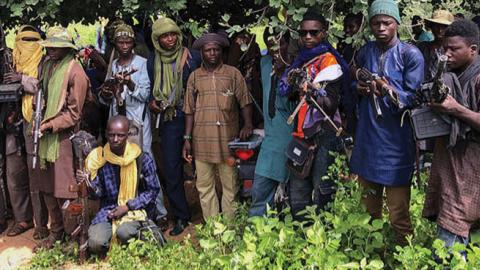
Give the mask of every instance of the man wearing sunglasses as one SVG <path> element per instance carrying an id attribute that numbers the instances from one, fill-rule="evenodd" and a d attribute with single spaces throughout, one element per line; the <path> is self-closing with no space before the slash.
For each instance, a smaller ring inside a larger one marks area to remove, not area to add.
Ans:
<path id="1" fill-rule="evenodd" d="M 293 135 L 295 140 L 316 146 L 313 163 L 307 176 L 303 177 L 297 174 L 290 174 L 289 183 L 291 212 L 297 220 L 302 220 L 304 216 L 298 216 L 299 212 L 309 205 L 316 205 L 318 210 L 325 209 L 328 203 L 332 201 L 336 189 L 333 181 L 321 179 L 326 175 L 328 166 L 333 162 L 333 158 L 328 152 L 338 150 L 340 143 L 331 124 L 327 121 L 327 117 L 334 120 L 337 127 L 340 123 L 338 107 L 343 80 L 348 73 L 348 65 L 334 48 L 326 41 L 328 25 L 324 17 L 309 10 L 304 16 L 298 32 L 300 36 L 302 48 L 290 67 L 285 71 L 280 79 L 278 93 L 282 96 L 300 96 L 297 100 L 301 100 L 303 95 L 307 95 L 305 91 L 299 90 L 300 86 L 288 79 L 295 70 L 301 70 L 306 73 L 307 85 L 313 85 L 314 90 L 309 86 L 312 97 L 325 112 L 327 116 L 323 115 L 317 108 L 306 103 L 299 105 L 300 109 L 296 117 L 296 122 Z M 340 75 L 325 86 L 317 87 L 317 75 L 327 69 L 334 71 Z"/>
<path id="2" fill-rule="evenodd" d="M 355 143 L 350 163 L 351 171 L 358 175 L 358 180 L 365 192 L 362 202 L 373 218 L 382 218 L 383 196 L 384 189 L 386 194 L 386 203 L 389 210 L 389 216 L 398 244 L 406 244 L 406 236 L 413 233 L 409 212 L 410 198 L 410 185 L 414 167 L 415 151 L 415 145 L 410 122 L 401 120 L 404 110 L 412 107 L 416 92 L 424 78 L 424 62 L 421 52 L 414 46 L 398 40 L 397 30 L 401 21 L 398 7 L 394 0 L 375 0 L 369 8 L 368 16 L 369 24 L 375 40 L 367 43 L 358 51 L 355 61 L 355 65 L 383 77 L 391 88 L 398 93 L 399 99 L 403 105 L 401 109 L 389 99 L 380 95 L 380 89 L 375 82 L 368 84 L 361 81 L 357 82 L 357 89 L 361 97 L 358 104 L 359 118 L 356 130 Z M 370 103 L 371 95 L 376 95 L 383 116 L 378 117 Z"/>

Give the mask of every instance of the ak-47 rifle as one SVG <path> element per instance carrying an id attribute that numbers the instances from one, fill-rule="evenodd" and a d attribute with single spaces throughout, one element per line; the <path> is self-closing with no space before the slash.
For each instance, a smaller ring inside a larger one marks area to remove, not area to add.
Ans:
<path id="1" fill-rule="evenodd" d="M 37 92 L 35 95 L 35 110 L 33 116 L 32 126 L 33 144 L 33 153 L 32 168 L 35 169 L 37 164 L 39 144 L 39 142 L 41 135 L 40 129 L 41 123 L 43 120 L 43 84 L 41 81 Z"/>
<path id="2" fill-rule="evenodd" d="M 78 226 L 76 228 L 71 234 L 72 238 L 79 238 L 79 257 L 80 263 L 85 262 L 88 256 L 87 250 L 88 248 L 88 227 L 90 223 L 88 199 L 88 188 L 91 188 L 91 184 L 87 177 L 85 181 L 79 182 L 75 185 L 71 185 L 69 188 L 69 192 L 77 192 L 79 203 L 69 203 L 66 208 L 66 209 L 72 216 L 76 218 Z M 86 131 L 81 130 L 75 134 L 70 138 L 73 146 L 73 152 L 77 162 L 77 168 L 85 173 L 85 158 L 97 145 L 97 139 Z"/>
<path id="3" fill-rule="evenodd" d="M 16 102 L 20 100 L 22 96 L 23 91 L 23 87 L 21 83 L 5 83 L 4 76 L 9 73 L 15 72 L 11 50 L 3 49 L 2 51 L 3 57 L 2 61 L 0 61 L 3 65 L 0 69 L 4 72 L 1 77 L 0 90 L 0 103 Z"/>
<path id="4" fill-rule="evenodd" d="M 115 97 L 116 102 L 117 110 L 120 115 L 126 115 L 126 108 L 124 103 L 124 99 L 122 95 L 124 91 L 127 91 L 127 85 L 121 83 L 121 79 L 120 81 L 117 77 L 124 78 L 136 72 L 137 69 L 132 68 L 130 69 L 122 70 L 103 83 L 100 87 L 102 96 L 108 99 Z"/>
<path id="5" fill-rule="evenodd" d="M 316 100 L 316 95 L 314 92 L 319 89 L 324 89 L 329 82 L 330 82 L 329 78 L 322 80 L 317 83 L 312 83 L 309 78 L 305 70 L 300 68 L 292 69 L 288 74 L 287 81 L 289 85 L 293 86 L 295 91 L 303 92 L 302 96 L 299 103 L 292 114 L 288 118 L 287 122 L 289 125 L 293 123 L 293 121 L 303 105 L 307 102 L 315 107 L 325 118 L 330 124 L 335 131 L 337 136 L 341 135 L 343 131 L 342 127 L 338 127 L 331 118 L 318 103 Z"/>
<path id="6" fill-rule="evenodd" d="M 423 84 L 422 84 L 418 103 L 422 104 L 430 102 L 437 103 L 442 103 L 445 99 L 450 91 L 449 87 L 444 83 L 443 78 L 443 73 L 445 72 L 448 58 L 446 55 L 441 55 L 438 60 L 437 66 L 437 70 L 435 76 L 429 81 Z"/>
<path id="7" fill-rule="evenodd" d="M 356 79 L 370 85 L 375 82 L 380 92 L 380 96 L 378 96 L 373 92 L 370 94 L 371 98 L 371 103 L 375 113 L 377 119 L 383 117 L 383 113 L 380 106 L 379 98 L 387 96 L 394 105 L 400 109 L 404 108 L 404 104 L 400 101 L 398 93 L 388 83 L 385 78 L 379 76 L 378 74 L 372 73 L 368 70 L 364 68 L 359 68 L 356 72 Z"/>

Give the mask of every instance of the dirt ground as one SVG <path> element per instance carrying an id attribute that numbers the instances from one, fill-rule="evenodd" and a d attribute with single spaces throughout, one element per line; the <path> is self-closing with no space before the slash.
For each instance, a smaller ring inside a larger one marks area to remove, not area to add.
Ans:
<path id="1" fill-rule="evenodd" d="M 14 237 L 6 237 L 7 229 L 4 233 L 0 235 L 0 270 L 4 270 L 17 269 L 19 266 L 28 264 L 33 256 L 32 249 L 38 243 L 33 238 L 33 228 L 21 235 Z M 189 165 L 185 163 L 184 166 L 185 191 L 191 214 L 192 214 L 191 225 L 187 227 L 183 233 L 174 237 L 169 236 L 169 232 L 173 227 L 173 217 L 169 214 L 170 227 L 164 234 L 168 240 L 179 241 L 183 240 L 189 233 L 195 239 L 194 233 L 196 224 L 203 222 L 202 213 L 198 193 L 195 186 L 195 178 L 194 169 Z M 158 130 L 154 130 L 152 148 L 157 166 L 160 180 L 165 188 L 163 169 L 162 166 L 162 159 L 160 145 L 158 141 Z M 98 269 L 99 265 L 85 265 L 79 266 L 68 262 L 62 269 Z M 216 182 L 217 196 L 221 197 L 221 186 L 218 178 Z M 168 200 L 164 188 L 165 206 L 169 210 Z M 14 226 L 11 220 L 9 226 Z"/>
<path id="2" fill-rule="evenodd" d="M 32 229 L 16 237 L 7 237 L 6 234 L 7 231 L 0 235 L 0 270 L 7 270 L 16 269 L 20 266 L 28 264 L 28 263 L 33 256 L 32 249 L 36 245 L 37 241 L 33 239 L 33 229 Z M 202 214 L 200 204 L 198 197 L 198 193 L 195 187 L 195 181 L 189 180 L 185 182 L 185 188 L 187 197 L 192 215 L 191 225 L 180 235 L 173 237 L 169 236 L 168 232 L 173 226 L 172 216 L 169 216 L 170 222 L 170 228 L 164 233 L 167 239 L 171 241 L 180 241 L 188 234 L 194 235 L 194 225 L 202 222 Z M 79 266 L 72 263 L 68 263 L 62 269 L 102 269 L 103 267 L 96 265 L 85 265 Z M 10 228 L 14 223 L 10 220 Z M 168 202 L 165 203 L 168 210 Z"/>

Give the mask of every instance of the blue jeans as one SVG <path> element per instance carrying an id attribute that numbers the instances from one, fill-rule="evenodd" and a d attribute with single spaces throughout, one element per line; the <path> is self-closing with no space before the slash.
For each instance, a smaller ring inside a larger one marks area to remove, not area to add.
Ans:
<path id="1" fill-rule="evenodd" d="M 177 110 L 177 116 L 170 121 L 163 121 L 159 130 L 161 141 L 162 160 L 165 176 L 166 192 L 169 202 L 170 210 L 175 218 L 187 221 L 190 220 L 190 212 L 185 193 L 184 183 L 182 149 L 183 147 L 183 137 L 185 130 L 184 121 L 185 117 L 182 111 Z"/>
<path id="2" fill-rule="evenodd" d="M 468 238 L 463 237 L 459 235 L 457 235 L 447 230 L 442 227 L 437 225 L 437 238 L 443 240 L 445 243 L 445 247 L 450 247 L 454 245 L 454 243 L 458 243 L 466 245 L 469 243 Z"/>
<path id="3" fill-rule="evenodd" d="M 95 254 L 99 254 L 107 252 L 110 246 L 110 242 L 112 237 L 112 225 L 109 221 L 96 224 L 92 225 L 91 224 L 88 230 L 88 243 L 89 251 Z M 131 221 L 129 222 L 125 222 L 118 227 L 116 232 L 116 236 L 120 244 L 125 244 L 131 239 L 137 237 L 139 230 L 141 226 L 140 222 L 136 221 Z"/>
<path id="4" fill-rule="evenodd" d="M 437 238 L 444 241 L 445 243 L 445 247 L 449 248 L 453 246 L 455 243 L 459 243 L 464 245 L 467 246 L 469 242 L 469 239 L 453 233 L 438 225 L 437 226 Z M 436 254 L 434 254 L 434 259 L 439 263 L 441 263 L 440 259 L 438 258 Z M 460 252 L 465 259 L 466 257 L 466 251 L 461 251 L 463 252 Z"/>
<path id="5" fill-rule="evenodd" d="M 330 130 L 321 130 L 313 139 L 313 140 L 317 146 L 317 150 L 310 175 L 304 179 L 300 179 L 291 174 L 289 181 L 289 192 L 290 204 L 293 217 L 297 220 L 302 220 L 305 218 L 297 213 L 304 210 L 306 206 L 315 205 L 317 206 L 317 210 L 323 210 L 329 202 L 333 201 L 336 188 L 335 182 L 331 179 L 327 180 L 321 178 L 326 175 L 328 167 L 334 162 L 334 158 L 329 153 L 330 151 L 339 152 L 342 146 L 341 140 Z"/>
<path id="6" fill-rule="evenodd" d="M 263 216 L 266 212 L 266 204 L 273 206 L 274 200 L 274 196 L 279 182 L 273 179 L 262 176 L 255 174 L 252 190 L 252 202 L 251 206 L 249 210 L 249 217 L 256 216 Z"/>

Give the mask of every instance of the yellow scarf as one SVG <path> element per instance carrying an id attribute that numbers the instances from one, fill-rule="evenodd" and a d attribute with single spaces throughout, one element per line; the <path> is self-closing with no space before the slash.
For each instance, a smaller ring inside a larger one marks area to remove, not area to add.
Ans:
<path id="1" fill-rule="evenodd" d="M 137 184 L 138 178 L 136 160 L 141 154 L 141 150 L 139 146 L 133 143 L 127 142 L 126 148 L 123 156 L 118 156 L 111 152 L 108 142 L 104 147 L 98 147 L 91 152 L 87 157 L 85 161 L 85 167 L 90 174 L 92 180 L 97 176 L 98 170 L 104 166 L 106 162 L 120 166 L 120 184 L 118 198 L 118 205 L 125 205 L 130 200 L 136 198 L 137 194 Z M 123 222 L 146 220 L 147 215 L 145 210 L 131 210 L 120 219 L 112 221 L 112 227 L 113 235 L 115 235 L 117 229 Z"/>
<path id="2" fill-rule="evenodd" d="M 37 42 L 33 41 L 24 41 L 23 38 L 35 38 L 41 41 L 41 37 L 39 33 L 32 31 L 24 31 L 17 34 L 15 41 L 15 45 L 13 51 L 13 62 L 17 72 L 21 73 L 34 78 L 38 78 L 38 67 L 41 60 L 43 56 L 43 49 Z M 26 94 L 22 99 L 22 111 L 23 115 L 27 122 L 31 123 L 33 112 L 32 104 L 33 100 L 33 95 Z"/>

